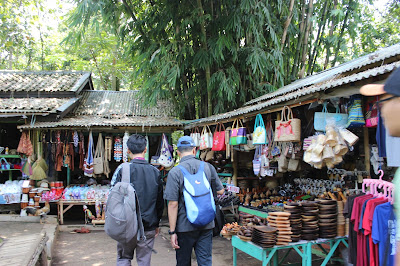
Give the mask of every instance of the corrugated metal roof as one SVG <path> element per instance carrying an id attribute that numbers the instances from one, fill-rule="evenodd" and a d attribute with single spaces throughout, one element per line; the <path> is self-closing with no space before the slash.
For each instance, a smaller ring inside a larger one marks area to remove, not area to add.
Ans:
<path id="1" fill-rule="evenodd" d="M 56 113 L 58 108 L 67 103 L 71 98 L 0 98 L 0 113 L 22 113 L 26 114 L 37 113 Z"/>
<path id="2" fill-rule="evenodd" d="M 179 127 L 183 126 L 182 122 L 176 119 L 172 118 L 162 118 L 162 119 L 155 117 L 136 117 L 114 118 L 106 118 L 98 116 L 78 116 L 65 118 L 55 122 L 37 122 L 32 126 L 28 124 L 17 127 L 23 129 L 53 128 L 66 127 L 79 127 L 86 128 L 99 126 L 104 127 L 158 127 L 162 126 L 173 127 Z"/>
<path id="3" fill-rule="evenodd" d="M 186 128 L 191 128 L 199 124 L 201 124 L 223 120 L 253 112 L 256 112 L 274 105 L 284 102 L 299 98 L 306 95 L 310 95 L 317 92 L 336 87 L 358 81 L 392 72 L 396 68 L 400 67 L 400 61 L 398 61 L 393 63 L 374 68 L 342 78 L 338 78 L 331 80 L 325 82 L 320 84 L 307 87 L 288 93 L 284 95 L 276 96 L 260 103 L 243 107 L 229 112 L 212 116 L 205 118 L 200 119 L 196 121 L 192 121 L 186 125 Z"/>
<path id="4" fill-rule="evenodd" d="M 22 71 L 14 71 L 2 70 L 0 73 L 0 92 L 41 92 L 45 93 L 56 92 L 77 92 L 81 87 L 81 85 L 89 79 L 91 74 L 90 72 L 74 71 L 38 71 L 34 72 Z"/>
<path id="5" fill-rule="evenodd" d="M 253 104 L 295 91 L 304 87 L 321 83 L 327 82 L 334 79 L 339 77 L 343 73 L 351 71 L 358 68 L 382 61 L 386 59 L 400 54 L 400 43 L 389 47 L 381 49 L 373 53 L 366 55 L 354 60 L 344 63 L 332 68 L 318 73 L 304 78 L 296 81 L 285 86 L 281 88 L 276 91 L 262 96 L 245 103 L 245 106 Z"/>
<path id="6" fill-rule="evenodd" d="M 78 107 L 74 110 L 73 114 L 76 116 L 85 115 L 95 115 L 105 117 L 125 117 L 134 116 L 157 117 L 175 117 L 173 105 L 165 101 L 159 101 L 155 107 L 145 107 L 138 98 L 138 91 L 84 91 Z"/>

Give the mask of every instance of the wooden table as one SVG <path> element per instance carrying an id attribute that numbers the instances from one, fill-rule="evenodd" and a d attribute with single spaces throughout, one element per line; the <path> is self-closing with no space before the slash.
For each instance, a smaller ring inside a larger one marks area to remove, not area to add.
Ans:
<path id="1" fill-rule="evenodd" d="M 239 237 L 233 235 L 232 239 L 233 255 L 233 266 L 237 266 L 237 255 L 236 253 L 238 249 L 257 259 L 261 261 L 263 266 L 269 265 L 268 263 L 272 262 L 274 266 L 282 265 L 282 264 L 290 252 L 294 250 L 299 254 L 302 260 L 301 264 L 304 266 L 312 266 L 312 245 L 318 245 L 323 250 L 326 256 L 324 260 L 321 265 L 324 266 L 331 260 L 335 251 L 341 242 L 346 246 L 348 246 L 347 241 L 347 237 L 339 237 L 331 239 L 320 239 L 312 241 L 301 241 L 294 243 L 290 243 L 285 246 L 275 246 L 271 248 L 263 248 L 251 242 L 242 241 Z M 278 251 L 282 250 L 286 250 L 284 257 L 279 261 L 278 255 Z M 330 244 L 330 250 L 328 253 L 320 244 Z"/>
<path id="2" fill-rule="evenodd" d="M 105 202 L 106 201 L 87 200 L 82 200 L 66 201 L 60 200 L 58 203 L 58 215 L 59 223 L 62 225 L 64 222 L 64 217 L 63 217 L 66 212 L 74 206 L 79 205 L 81 206 L 86 205 L 95 205 L 97 201 L 98 203 L 99 201 L 102 206 Z M 69 205 L 65 208 L 64 210 L 64 205 Z"/>

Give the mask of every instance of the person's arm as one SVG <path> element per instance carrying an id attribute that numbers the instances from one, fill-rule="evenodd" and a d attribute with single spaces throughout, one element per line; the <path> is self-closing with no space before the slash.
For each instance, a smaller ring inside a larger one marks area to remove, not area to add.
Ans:
<path id="1" fill-rule="evenodd" d="M 164 199 L 169 201 L 168 206 L 168 215 L 169 219 L 170 231 L 172 232 L 176 230 L 178 211 L 178 203 L 180 195 L 180 181 L 179 183 L 180 178 L 178 170 L 175 168 L 173 168 L 168 175 L 166 186 L 164 194 Z M 176 233 L 171 236 L 171 246 L 175 249 L 179 249 L 178 243 L 178 239 Z"/>
<path id="2" fill-rule="evenodd" d="M 225 190 L 215 169 L 212 165 L 209 164 L 209 168 L 211 173 L 211 182 L 215 182 L 215 187 L 216 193 L 220 195 L 224 194 Z"/>
<path id="3" fill-rule="evenodd" d="M 169 201 L 168 208 L 168 213 L 170 229 L 168 229 L 172 232 L 174 232 L 176 230 L 176 226 L 178 211 L 178 201 Z M 180 248 L 178 245 L 178 239 L 176 234 L 172 234 L 174 235 L 171 235 L 171 244 L 174 249 L 178 249 Z"/>
<path id="4" fill-rule="evenodd" d="M 161 179 L 161 174 L 158 178 L 158 191 L 156 205 L 157 216 L 157 220 L 160 221 L 162 217 L 164 208 L 163 191 L 163 187 Z M 157 236 L 159 232 L 159 229 L 157 231 Z M 159 225 L 157 223 L 157 227 L 159 228 Z"/>

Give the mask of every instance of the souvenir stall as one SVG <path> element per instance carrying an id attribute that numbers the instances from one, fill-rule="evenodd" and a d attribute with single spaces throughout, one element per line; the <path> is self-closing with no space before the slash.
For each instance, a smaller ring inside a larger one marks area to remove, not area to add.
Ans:
<path id="1" fill-rule="evenodd" d="M 362 85 L 385 79 L 395 67 L 400 66 L 398 60 L 379 67 L 379 71 L 372 65 L 371 69 L 348 73 L 339 67 L 306 79 L 320 80 L 331 75 L 330 71 L 343 76 L 321 83 L 298 89 L 291 84 L 271 94 L 249 102 L 243 107 L 231 112 L 203 119 L 187 127 L 193 138 L 198 137 L 200 142 L 200 158 L 210 162 L 220 171 L 219 162 L 214 163 L 221 150 L 207 157 L 208 153 L 221 141 L 220 136 L 224 136 L 224 159 L 232 164 L 232 176 L 224 181 L 228 191 L 224 197 L 231 201 L 223 204 L 230 206 L 238 205 L 238 219 L 225 225 L 221 231 L 221 235 L 231 240 L 234 251 L 234 266 L 236 262 L 236 249 L 240 250 L 262 261 L 264 266 L 269 262 L 282 263 L 290 252 L 295 252 L 300 256 L 303 265 L 311 265 L 312 254 L 319 255 L 321 265 L 325 265 L 330 261 L 348 260 L 355 265 L 368 265 L 371 260 L 385 259 L 389 265 L 393 265 L 394 246 L 392 242 L 395 224 L 393 215 L 391 180 L 400 160 L 400 155 L 394 151 L 399 149 L 396 139 L 386 134 L 378 111 L 379 99 L 364 97 L 358 94 Z M 337 258 L 339 249 L 350 248 L 349 258 Z M 391 236 L 382 240 L 382 233 L 391 232 Z M 284 258 L 278 262 L 278 252 L 284 252 Z M 382 202 L 387 205 L 378 205 L 376 216 L 373 207 Z M 371 248 L 371 252 L 366 252 L 366 248 L 356 248 L 360 245 Z M 201 142 L 214 144 L 202 148 Z M 391 252 L 383 251 L 384 246 L 389 246 Z M 352 87 L 345 87 L 346 82 L 353 82 Z M 363 187 L 370 191 L 364 196 Z M 365 203 L 369 199 L 375 199 L 370 203 Z M 375 256 L 370 254 L 375 248 Z M 381 176 L 380 169 L 386 174 Z M 357 63 L 368 58 L 361 58 Z M 379 219 L 380 212 L 384 218 Z M 374 80 L 366 78 L 373 76 Z"/>
<path id="2" fill-rule="evenodd" d="M 23 169 L 32 170 L 36 183 L 31 185 L 31 190 L 41 186 L 47 186 L 48 190 L 42 193 L 38 203 L 47 201 L 56 202 L 60 224 L 64 223 L 66 217 L 80 217 L 79 220 L 96 224 L 104 224 L 104 209 L 114 171 L 123 162 L 129 161 L 127 142 L 131 134 L 140 134 L 146 136 L 148 143 L 146 159 L 160 169 L 163 173 L 174 165 L 173 155 L 174 151 L 171 145 L 171 133 L 183 126 L 180 121 L 167 116 L 170 112 L 158 113 L 154 110 L 142 109 L 136 103 L 135 92 L 88 91 L 83 93 L 82 99 L 71 115 L 56 122 L 37 122 L 33 125 L 24 125 L 19 127 L 25 135 L 38 136 L 31 144 L 37 147 L 36 158 L 28 157 L 28 162 Z M 28 204 L 30 201 L 28 192 Z"/>

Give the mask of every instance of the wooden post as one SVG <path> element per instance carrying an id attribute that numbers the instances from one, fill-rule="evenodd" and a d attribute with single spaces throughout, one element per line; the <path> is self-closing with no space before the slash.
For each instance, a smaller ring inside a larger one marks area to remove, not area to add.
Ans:
<path id="1" fill-rule="evenodd" d="M 370 175 L 370 156 L 369 139 L 369 135 L 368 128 L 366 127 L 363 128 L 364 138 L 364 147 L 365 159 L 364 157 L 365 168 L 368 173 L 369 177 Z"/>
<path id="2" fill-rule="evenodd" d="M 70 184 L 70 169 L 71 168 L 67 167 L 67 186 L 71 185 Z"/>
<path id="3" fill-rule="evenodd" d="M 232 156 L 233 172 L 233 178 L 232 176 L 234 186 L 237 186 L 238 167 L 237 156 L 237 152 L 234 148 L 233 151 Z"/>

